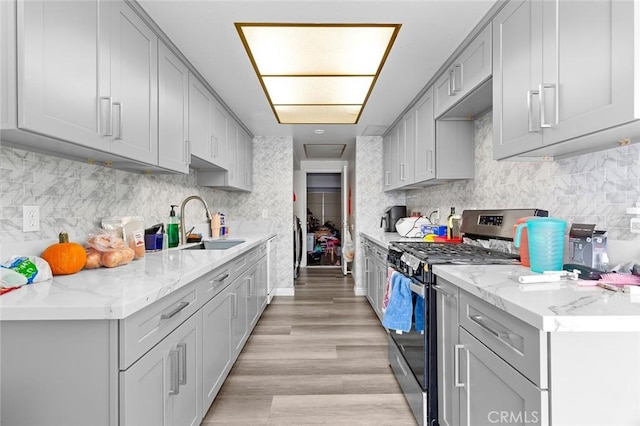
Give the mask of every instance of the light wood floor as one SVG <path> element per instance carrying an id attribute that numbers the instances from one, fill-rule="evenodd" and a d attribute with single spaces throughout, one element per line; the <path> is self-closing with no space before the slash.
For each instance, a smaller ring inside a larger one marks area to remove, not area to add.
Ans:
<path id="1" fill-rule="evenodd" d="M 301 276 L 296 281 L 294 297 L 276 297 L 267 308 L 205 418 L 202 425 L 361 425 L 417 425 L 388 364 L 385 332 L 364 296 L 354 296 L 352 276 L 343 277 L 339 268 L 310 268 L 301 270 Z"/>

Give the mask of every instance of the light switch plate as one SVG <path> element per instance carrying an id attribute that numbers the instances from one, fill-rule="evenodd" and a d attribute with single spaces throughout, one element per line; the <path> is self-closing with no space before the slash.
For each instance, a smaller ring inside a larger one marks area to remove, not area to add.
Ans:
<path id="1" fill-rule="evenodd" d="M 23 232 L 31 232 L 40 231 L 40 221 L 39 206 L 23 206 Z"/>
<path id="2" fill-rule="evenodd" d="M 633 233 L 640 233 L 640 218 L 636 217 L 630 219 L 630 231 Z"/>

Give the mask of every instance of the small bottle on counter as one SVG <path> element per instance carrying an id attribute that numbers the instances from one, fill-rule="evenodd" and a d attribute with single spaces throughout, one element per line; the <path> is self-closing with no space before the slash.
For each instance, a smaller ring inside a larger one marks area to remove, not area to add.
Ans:
<path id="1" fill-rule="evenodd" d="M 176 205 L 171 205 L 171 209 L 169 219 L 166 227 L 168 239 L 168 247 L 171 248 L 178 247 L 180 238 L 179 231 L 179 221 L 175 213 L 174 208 L 179 207 Z"/>
<path id="2" fill-rule="evenodd" d="M 454 235 L 454 223 L 455 211 L 455 207 L 451 207 L 451 212 L 446 221 L 447 231 L 447 239 L 451 239 L 455 238 Z"/>

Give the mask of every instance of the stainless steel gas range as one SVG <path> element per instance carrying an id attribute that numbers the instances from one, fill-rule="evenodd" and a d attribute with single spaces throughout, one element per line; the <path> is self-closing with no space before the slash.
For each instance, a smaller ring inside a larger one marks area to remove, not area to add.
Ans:
<path id="1" fill-rule="evenodd" d="M 430 269 L 433 264 L 519 264 L 519 255 L 512 253 L 512 241 L 513 227 L 519 218 L 533 216 L 549 216 L 547 211 L 536 209 L 509 209 L 507 210 L 465 210 L 462 215 L 461 231 L 463 235 L 463 243 L 439 243 L 398 241 L 390 243 L 388 254 L 388 265 L 411 280 L 410 286 L 414 303 L 421 312 L 415 312 L 411 331 L 399 334 L 393 330 L 389 330 L 388 338 L 389 362 L 418 423 L 423 426 L 438 426 L 438 416 L 437 349 L 436 344 L 437 322 L 436 299 L 435 293 L 438 289 L 437 278 Z M 415 321 L 418 316 L 423 323 L 416 327 Z"/>

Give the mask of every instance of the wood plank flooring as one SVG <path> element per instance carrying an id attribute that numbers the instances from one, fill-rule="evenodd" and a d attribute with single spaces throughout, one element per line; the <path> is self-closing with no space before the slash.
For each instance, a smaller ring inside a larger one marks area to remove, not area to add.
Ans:
<path id="1" fill-rule="evenodd" d="M 366 425 L 417 425 L 388 364 L 385 332 L 364 296 L 353 296 L 353 280 L 351 276 L 344 277 L 339 268 L 303 268 L 296 282 L 294 297 L 276 297 L 267 308 L 202 423 L 202 425 Z"/>

